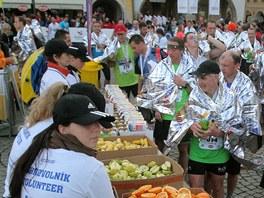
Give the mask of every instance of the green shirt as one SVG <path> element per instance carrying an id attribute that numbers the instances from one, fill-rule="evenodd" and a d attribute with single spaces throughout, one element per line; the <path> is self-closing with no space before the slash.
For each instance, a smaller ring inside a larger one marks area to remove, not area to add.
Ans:
<path id="1" fill-rule="evenodd" d="M 223 148 L 223 144 L 222 142 L 222 147 L 216 150 L 212 150 L 204 149 L 199 146 L 201 139 L 194 136 L 192 136 L 191 140 L 189 158 L 194 161 L 205 163 L 213 164 L 224 163 L 228 161 L 229 159 L 229 154 L 227 150 Z M 222 141 L 224 141 L 224 138 L 222 138 Z"/>
<path id="2" fill-rule="evenodd" d="M 176 101 L 175 109 L 175 111 L 174 115 L 164 114 L 163 115 L 163 120 L 173 120 L 173 119 L 178 111 L 181 110 L 181 109 L 185 103 L 189 95 L 188 91 L 184 88 L 180 89 L 182 90 L 179 89 L 179 92 L 182 92 L 177 94 L 181 94 L 181 98 L 180 101 L 176 102 L 178 101 Z M 174 64 L 174 68 L 176 72 L 177 70 L 179 65 L 178 64 Z"/>
<path id="3" fill-rule="evenodd" d="M 129 44 L 122 44 L 120 48 L 118 49 L 117 54 L 115 58 L 116 60 L 114 68 L 114 72 L 116 80 L 116 83 L 121 87 L 125 87 L 137 84 L 138 82 L 138 76 L 139 75 L 135 74 L 134 54 Z"/>

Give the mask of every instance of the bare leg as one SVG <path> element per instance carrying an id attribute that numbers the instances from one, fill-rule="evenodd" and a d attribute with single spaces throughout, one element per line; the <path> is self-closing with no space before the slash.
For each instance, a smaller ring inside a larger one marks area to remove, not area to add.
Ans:
<path id="1" fill-rule="evenodd" d="M 209 172 L 208 171 L 205 175 L 204 189 L 207 193 L 211 194 L 213 189 L 212 178 L 211 177 L 211 173 Z"/>
<path id="2" fill-rule="evenodd" d="M 165 145 L 164 141 L 162 140 L 155 140 L 155 142 L 158 147 L 158 148 L 160 151 L 160 152 L 164 153 L 163 152 Z"/>
<path id="3" fill-rule="evenodd" d="M 185 172 L 186 172 L 188 165 L 188 158 L 189 158 L 188 154 L 189 148 L 189 144 L 185 143 L 181 143 L 178 145 L 179 157 L 178 162 L 182 167 L 184 171 Z"/>
<path id="4" fill-rule="evenodd" d="M 193 188 L 202 188 L 202 185 L 204 181 L 204 175 L 189 174 L 188 176 L 189 176 L 190 187 Z"/>
<path id="5" fill-rule="evenodd" d="M 223 183 L 224 179 L 224 175 L 217 175 L 213 173 L 210 173 L 211 175 L 213 186 L 213 197 L 216 198 L 224 198 L 224 185 Z"/>
<path id="6" fill-rule="evenodd" d="M 228 174 L 227 183 L 227 196 L 230 197 L 232 196 L 235 190 L 238 179 L 238 175 L 236 175 Z"/>

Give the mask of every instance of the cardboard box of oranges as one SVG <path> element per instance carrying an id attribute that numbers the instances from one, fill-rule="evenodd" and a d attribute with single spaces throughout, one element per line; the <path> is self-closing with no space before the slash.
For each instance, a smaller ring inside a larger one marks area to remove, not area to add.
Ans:
<path id="1" fill-rule="evenodd" d="M 152 187 L 151 183 L 147 185 L 144 185 L 130 193 L 124 193 L 122 196 L 122 198 L 211 198 L 211 196 L 202 189 L 198 188 L 181 188 L 177 189 L 171 186 L 166 186 L 162 187 L 160 186 L 156 187 Z"/>

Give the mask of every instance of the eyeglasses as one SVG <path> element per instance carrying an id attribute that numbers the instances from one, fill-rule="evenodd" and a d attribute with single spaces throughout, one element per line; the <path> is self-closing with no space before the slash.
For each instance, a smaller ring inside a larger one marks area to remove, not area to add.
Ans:
<path id="1" fill-rule="evenodd" d="M 125 34 L 123 33 L 117 33 L 118 36 L 123 36 Z"/>
<path id="2" fill-rule="evenodd" d="M 167 50 L 173 49 L 172 50 L 174 51 L 178 49 L 178 50 L 183 49 L 178 45 L 172 45 L 168 44 L 167 46 Z"/>

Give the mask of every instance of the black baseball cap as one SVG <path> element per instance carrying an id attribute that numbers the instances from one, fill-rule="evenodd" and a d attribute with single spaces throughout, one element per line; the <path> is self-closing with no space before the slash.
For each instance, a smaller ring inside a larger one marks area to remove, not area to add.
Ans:
<path id="1" fill-rule="evenodd" d="M 53 112 L 53 118 L 55 125 L 70 123 L 74 123 L 82 125 L 88 125 L 98 121 L 112 122 L 116 119 L 114 117 L 106 113 L 99 111 L 98 110 L 95 105 L 89 97 L 83 95 L 71 94 L 66 94 L 57 101 L 54 107 Z"/>
<path id="2" fill-rule="evenodd" d="M 70 54 L 75 55 L 73 56 L 81 59 L 81 60 L 85 62 L 89 62 L 90 60 L 87 56 L 87 48 L 82 44 L 75 44 L 71 46 L 68 48 L 73 49 L 72 53 Z"/>
<path id="3" fill-rule="evenodd" d="M 70 54 L 75 53 L 76 50 L 69 48 L 65 42 L 65 41 L 58 39 L 54 39 L 56 38 L 49 40 L 46 44 L 44 50 L 44 55 L 47 55 L 45 56 L 50 57 L 57 54 L 66 53 Z"/>
<path id="4" fill-rule="evenodd" d="M 103 95 L 94 85 L 90 83 L 81 82 L 71 85 L 71 86 L 68 92 L 68 94 L 78 94 L 87 96 L 91 99 L 98 109 L 99 111 L 104 112 L 105 112 L 105 105 L 106 105 L 104 96 Z M 98 122 L 105 128 L 111 128 L 114 126 L 109 122 L 105 122 L 101 120 Z"/>
<path id="5" fill-rule="evenodd" d="M 207 61 L 202 62 L 196 70 L 197 71 L 195 71 L 191 73 L 192 75 L 203 76 L 210 74 L 218 74 L 220 73 L 220 69 L 218 64 L 216 62 L 209 60 L 205 60 Z"/>

